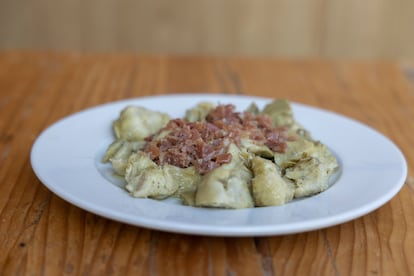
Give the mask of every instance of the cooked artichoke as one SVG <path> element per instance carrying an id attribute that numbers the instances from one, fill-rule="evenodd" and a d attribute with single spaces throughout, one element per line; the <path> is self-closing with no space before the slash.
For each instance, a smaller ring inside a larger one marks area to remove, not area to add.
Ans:
<path id="1" fill-rule="evenodd" d="M 272 158 L 274 155 L 274 151 L 270 150 L 268 146 L 261 144 L 259 144 L 253 140 L 246 138 L 242 138 L 241 141 L 241 148 L 246 151 L 253 156 L 256 155 L 267 158 Z"/>
<path id="2" fill-rule="evenodd" d="M 185 119 L 190 122 L 200 121 L 204 121 L 206 116 L 215 106 L 213 103 L 207 102 L 202 102 L 198 104 L 193 108 L 187 110 L 184 119 Z"/>
<path id="3" fill-rule="evenodd" d="M 211 171 L 202 177 L 195 194 L 195 206 L 210 207 L 232 208 L 236 209 L 253 207 L 254 203 L 250 191 L 250 185 L 252 174 L 250 170 L 244 165 L 244 161 L 239 155 L 239 149 L 233 144 L 229 147 L 233 157 L 231 162 L 223 165 Z"/>
<path id="4" fill-rule="evenodd" d="M 307 139 L 311 139 L 310 133 L 305 129 L 295 120 L 293 112 L 289 101 L 283 99 L 275 100 L 265 106 L 261 114 L 265 114 L 271 117 L 273 124 L 273 126 L 278 127 L 283 127 L 281 126 L 287 127 L 290 135 L 303 137 Z"/>
<path id="5" fill-rule="evenodd" d="M 315 143 L 311 141 L 304 139 L 299 139 L 295 141 L 289 141 L 288 146 L 285 152 L 281 153 L 275 152 L 274 155 L 274 160 L 277 165 L 282 169 L 284 169 L 293 165 L 300 159 L 315 155 Z"/>
<path id="6" fill-rule="evenodd" d="M 135 141 L 133 142 L 121 140 L 115 140 L 108 148 L 102 162 L 111 162 L 113 168 L 117 174 L 121 175 L 121 176 L 125 174 L 126 167 L 128 163 L 128 159 L 133 152 L 135 152 L 144 146 L 145 142 L 141 141 Z"/>
<path id="7" fill-rule="evenodd" d="M 195 190 L 200 178 L 200 176 L 193 167 L 185 168 L 181 168 L 170 165 L 159 166 L 155 163 L 140 150 L 129 158 L 126 170 L 125 179 L 127 183 L 126 188 L 134 197 L 148 197 L 160 199 L 172 196 L 180 197 L 182 193 Z"/>
<path id="8" fill-rule="evenodd" d="M 122 110 L 119 118 L 113 124 L 113 128 L 117 139 L 132 141 L 137 141 L 142 140 L 146 137 L 152 135 L 166 125 L 170 119 L 169 115 L 160 112 L 154 111 L 149 110 L 143 107 L 135 106 L 129 106 Z"/>
<path id="9" fill-rule="evenodd" d="M 245 111 L 255 115 L 258 115 L 260 112 L 260 110 L 256 103 L 252 102 L 246 109 Z"/>
<path id="10" fill-rule="evenodd" d="M 330 186 L 328 181 L 329 175 L 326 171 L 324 166 L 320 162 L 317 158 L 309 158 L 307 159 L 302 159 L 295 164 L 295 166 L 286 169 L 285 174 L 285 178 L 292 180 L 295 184 L 295 198 L 303 197 L 312 195 L 321 192 L 325 190 Z"/>
<path id="11" fill-rule="evenodd" d="M 254 157 L 252 161 L 252 168 L 254 176 L 252 180 L 252 192 L 255 203 L 255 206 L 265 206 L 282 205 L 292 200 L 294 193 L 294 188 L 291 183 L 285 181 L 282 177 L 278 171 L 276 165 L 272 161 L 259 157 Z"/>
<path id="12" fill-rule="evenodd" d="M 267 115 L 271 117 L 274 126 L 278 127 L 283 126 L 293 126 L 295 123 L 292 110 L 290 104 L 287 100 L 275 100 L 265 106 L 262 112 L 262 113 Z"/>
<path id="13" fill-rule="evenodd" d="M 201 176 L 196 170 L 193 166 L 186 168 L 181 168 L 176 166 L 168 165 L 164 165 L 165 170 L 167 171 L 172 178 L 177 184 L 178 188 L 175 194 L 176 197 L 181 197 L 183 193 L 187 193 L 190 192 L 195 191 L 199 182 L 201 178 Z"/>
<path id="14" fill-rule="evenodd" d="M 171 196 L 177 191 L 178 185 L 164 168 L 156 164 L 143 153 L 139 151 L 135 154 L 131 155 L 126 170 L 125 179 L 127 183 L 126 188 L 134 197 L 147 197 L 161 199 Z"/>
<path id="15" fill-rule="evenodd" d="M 337 160 L 327 147 L 319 142 L 300 139 L 300 140 L 289 142 L 287 150 L 284 154 L 276 153 L 274 158 L 275 162 L 282 170 L 282 174 L 286 180 L 291 181 L 295 184 L 295 198 L 300 197 L 309 196 L 326 190 L 329 186 L 329 177 L 334 173 L 338 166 Z"/>

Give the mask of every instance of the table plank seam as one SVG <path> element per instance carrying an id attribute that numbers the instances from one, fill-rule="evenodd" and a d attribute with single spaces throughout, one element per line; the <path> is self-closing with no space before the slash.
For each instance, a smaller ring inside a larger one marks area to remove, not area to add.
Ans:
<path id="1" fill-rule="evenodd" d="M 339 276 L 340 274 L 336 264 L 336 262 L 332 252 L 332 248 L 329 240 L 327 236 L 326 229 L 323 229 L 322 232 L 323 240 L 327 255 L 330 262 L 333 268 L 335 276 Z"/>

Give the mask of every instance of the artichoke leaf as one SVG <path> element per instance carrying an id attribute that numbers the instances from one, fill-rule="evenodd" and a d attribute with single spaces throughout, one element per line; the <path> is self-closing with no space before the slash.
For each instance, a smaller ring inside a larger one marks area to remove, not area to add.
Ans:
<path id="1" fill-rule="evenodd" d="M 132 142 L 123 140 L 116 140 L 111 144 L 110 144 L 106 152 L 102 162 L 107 163 L 105 162 L 110 162 L 116 174 L 123 176 L 125 172 L 128 162 L 130 155 L 138 150 L 144 146 L 145 142 L 141 141 L 136 141 Z"/>
<path id="2" fill-rule="evenodd" d="M 255 157 L 252 161 L 252 168 L 254 176 L 252 180 L 252 192 L 256 207 L 257 206 L 267 206 L 282 205 L 292 200 L 294 193 L 294 188 L 290 183 L 285 181 L 280 174 L 276 166 L 272 161 L 259 157 Z"/>
<path id="3" fill-rule="evenodd" d="M 232 208 L 236 209 L 253 207 L 254 205 L 253 199 L 250 192 L 250 187 L 252 175 L 251 171 L 245 166 L 243 158 L 240 157 L 240 150 L 234 144 L 230 144 L 230 151 L 233 157 L 231 162 L 223 165 L 209 172 L 202 177 L 195 193 L 195 206 L 210 207 Z"/>
<path id="4" fill-rule="evenodd" d="M 169 115 L 165 113 L 154 111 L 149 110 L 143 107 L 137 106 L 129 106 L 122 110 L 119 118 L 113 123 L 113 127 L 115 134 L 116 138 L 124 140 L 135 141 L 143 140 L 145 138 L 155 133 L 167 124 L 170 119 Z"/>
<path id="5" fill-rule="evenodd" d="M 134 197 L 162 199 L 171 196 L 176 193 L 178 186 L 177 182 L 165 168 L 156 164 L 148 157 L 143 152 L 139 151 L 131 156 L 128 162 L 125 175 L 125 179 L 127 183 L 125 187 L 130 193 Z"/>
<path id="6" fill-rule="evenodd" d="M 190 122 L 203 121 L 205 121 L 205 118 L 210 111 L 215 108 L 215 104 L 208 102 L 201 102 L 194 107 L 187 110 L 186 111 L 184 119 Z"/>
<path id="7" fill-rule="evenodd" d="M 286 169 L 285 177 L 295 183 L 295 192 L 294 197 L 297 198 L 309 196 L 319 193 L 325 190 L 329 187 L 329 175 L 326 171 L 324 166 L 315 158 L 310 158 L 301 160 L 293 167 Z"/>

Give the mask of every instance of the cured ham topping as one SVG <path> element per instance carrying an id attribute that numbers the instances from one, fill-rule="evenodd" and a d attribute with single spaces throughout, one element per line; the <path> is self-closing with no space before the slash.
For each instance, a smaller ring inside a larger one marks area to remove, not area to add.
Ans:
<path id="1" fill-rule="evenodd" d="M 282 127 L 276 128 L 272 127 L 272 122 L 269 116 L 263 115 L 257 115 L 247 112 L 235 112 L 235 106 L 230 104 L 228 105 L 220 105 L 210 111 L 205 118 L 205 121 L 189 122 L 182 119 L 174 119 L 169 121 L 167 125 L 155 134 L 146 138 L 147 143 L 143 149 L 157 165 L 169 164 L 183 168 L 193 166 L 200 174 L 204 174 L 224 164 L 231 162 L 232 158 L 231 154 L 227 152 L 229 144 L 233 143 L 240 145 L 242 138 L 248 138 L 255 141 L 259 145 L 265 145 L 275 152 L 283 153 L 286 149 L 287 133 L 287 129 Z"/>

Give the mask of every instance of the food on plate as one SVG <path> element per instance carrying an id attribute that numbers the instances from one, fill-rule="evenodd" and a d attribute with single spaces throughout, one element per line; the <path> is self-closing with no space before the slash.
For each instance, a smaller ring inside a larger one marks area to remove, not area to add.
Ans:
<path id="1" fill-rule="evenodd" d="M 141 141 L 148 136 L 152 134 L 165 125 L 170 119 L 169 115 L 161 112 L 152 111 L 147 109 L 143 107 L 135 106 L 129 106 L 121 111 L 120 117 L 113 123 L 113 127 L 116 138 L 121 140 L 134 141 Z"/>
<path id="2" fill-rule="evenodd" d="M 252 183 L 252 192 L 256 207 L 257 206 L 263 206 L 282 205 L 292 200 L 294 195 L 295 188 L 293 183 L 289 181 L 285 181 L 282 176 L 279 172 L 277 166 L 270 160 L 263 158 L 259 156 L 255 156 L 252 160 L 252 169 L 254 176 Z"/>
<path id="3" fill-rule="evenodd" d="M 209 207 L 237 209 L 255 207 L 283 205 L 295 198 L 311 196 L 326 190 L 329 186 L 329 179 L 338 167 L 338 162 L 330 150 L 319 141 L 313 139 L 309 132 L 296 121 L 290 104 L 287 100 L 274 100 L 260 109 L 254 102 L 243 111 L 237 111 L 233 104 L 216 104 L 209 102 L 202 102 L 186 110 L 183 118 L 171 118 L 168 114 L 138 106 L 127 106 L 113 124 L 115 140 L 107 149 L 103 162 L 110 162 L 115 173 L 124 178 L 126 189 L 133 197 L 161 199 L 172 197 L 179 198 L 183 204 L 198 207 Z"/>

